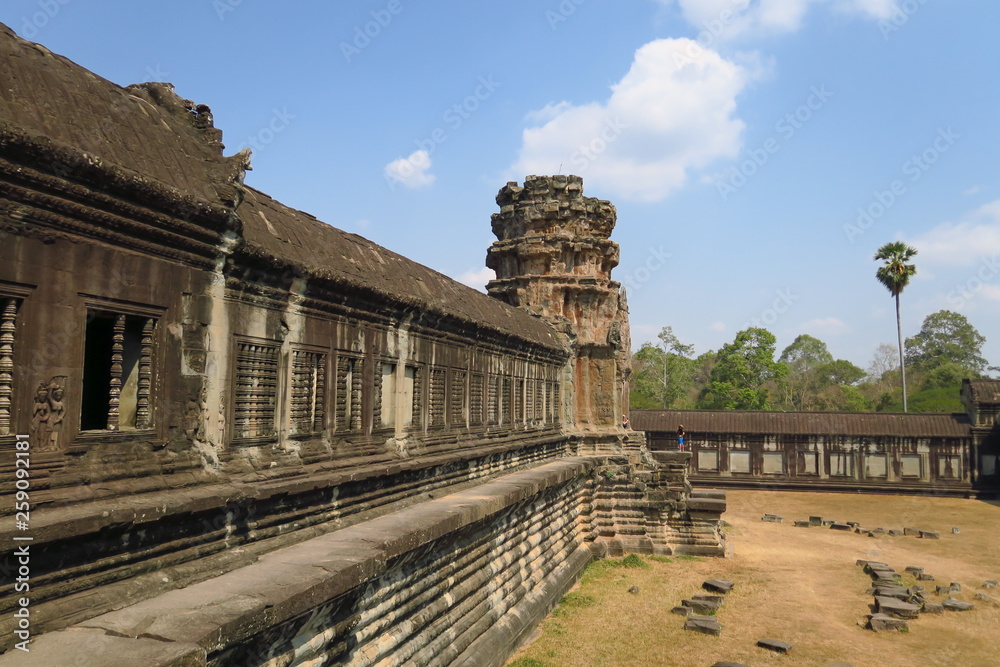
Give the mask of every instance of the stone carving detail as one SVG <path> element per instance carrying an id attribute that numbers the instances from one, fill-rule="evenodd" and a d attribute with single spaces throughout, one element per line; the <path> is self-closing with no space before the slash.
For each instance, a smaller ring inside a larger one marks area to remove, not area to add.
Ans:
<path id="1" fill-rule="evenodd" d="M 452 374 L 451 394 L 450 398 L 451 414 L 451 418 L 450 422 L 453 427 L 460 427 L 465 425 L 465 395 L 466 375 L 465 371 L 455 370 Z"/>
<path id="2" fill-rule="evenodd" d="M 501 400 L 500 423 L 507 425 L 511 423 L 511 378 L 507 377 L 503 377 L 501 383 Z"/>
<path id="3" fill-rule="evenodd" d="M 372 419 L 373 429 L 379 429 L 387 427 L 382 423 L 383 383 L 383 364 L 375 362 L 374 367 L 373 388 L 372 415 Z"/>
<path id="4" fill-rule="evenodd" d="M 513 424 L 523 424 L 524 420 L 524 403 L 525 381 L 519 378 L 514 381 L 513 409 L 514 407 L 513 418 Z"/>
<path id="5" fill-rule="evenodd" d="M 32 444 L 35 451 L 59 451 L 62 426 L 65 414 L 64 399 L 65 386 L 67 378 L 63 376 L 57 376 L 39 384 L 35 395 L 32 418 L 29 429 Z"/>
<path id="6" fill-rule="evenodd" d="M 340 432 L 360 432 L 362 428 L 361 399 L 362 395 L 362 375 L 363 363 L 361 359 L 344 356 L 338 356 L 337 367 L 336 392 L 336 430 Z"/>
<path id="7" fill-rule="evenodd" d="M 488 380 L 487 385 L 487 421 L 489 425 L 494 425 L 498 423 L 498 384 L 500 380 L 499 376 L 491 375 Z"/>
<path id="8" fill-rule="evenodd" d="M 470 381 L 470 425 L 481 425 L 483 422 L 483 401 L 484 379 L 482 374 L 472 374 Z"/>
<path id="9" fill-rule="evenodd" d="M 544 406 L 544 401 L 545 397 L 544 392 L 544 383 L 540 380 L 536 379 L 531 381 L 534 397 L 534 411 L 533 418 L 536 423 L 541 423 L 545 421 Z"/>
<path id="10" fill-rule="evenodd" d="M 416 367 L 411 367 L 413 372 L 412 403 L 412 413 L 411 428 L 419 428 L 422 424 L 422 409 L 423 405 L 422 394 L 422 372 L 420 368 Z"/>
<path id="11" fill-rule="evenodd" d="M 234 429 L 236 439 L 275 436 L 275 415 L 277 395 L 279 349 L 277 345 L 270 345 L 241 341 L 237 345 Z"/>
<path id="12" fill-rule="evenodd" d="M 533 422 L 536 417 L 535 408 L 535 399 L 536 395 L 535 390 L 535 381 L 532 379 L 528 379 L 524 381 L 525 393 L 525 407 L 527 419 L 529 423 Z"/>
<path id="13" fill-rule="evenodd" d="M 445 425 L 444 424 L 446 370 L 433 367 L 430 372 L 429 397 L 429 426 L 434 427 Z"/>
<path id="14" fill-rule="evenodd" d="M 292 388 L 291 423 L 293 432 L 298 434 L 319 433 L 324 429 L 325 409 L 326 354 L 302 350 L 294 350 L 292 356 Z"/>
<path id="15" fill-rule="evenodd" d="M 0 345 L 0 436 L 10 435 L 11 429 L 11 423 L 13 384 L 13 363 L 15 335 L 15 323 L 18 307 L 18 301 L 10 298 L 0 301 Z"/>
<path id="16" fill-rule="evenodd" d="M 120 400 L 122 385 L 124 341 L 126 316 L 122 314 L 116 314 L 112 330 L 112 354 L 111 358 L 109 402 L 107 429 L 112 431 L 119 430 L 120 406 Z"/>
<path id="17" fill-rule="evenodd" d="M 153 332 L 156 320 L 150 318 L 145 321 L 141 334 L 137 390 L 136 418 L 135 429 L 150 429 L 152 419 L 150 401 L 152 378 L 152 356 Z"/>

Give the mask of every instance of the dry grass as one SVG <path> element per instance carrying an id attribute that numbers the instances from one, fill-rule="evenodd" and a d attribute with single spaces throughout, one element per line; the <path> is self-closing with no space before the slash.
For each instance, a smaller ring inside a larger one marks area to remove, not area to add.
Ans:
<path id="1" fill-rule="evenodd" d="M 983 580 L 1000 578 L 1000 554 L 997 550 L 1000 504 L 965 499 L 730 490 L 727 519 L 731 555 L 725 559 L 644 559 L 647 568 L 622 568 L 619 561 L 593 563 L 579 585 L 544 622 L 537 637 L 508 663 L 519 667 L 603 665 L 705 667 L 723 659 L 756 667 L 779 665 L 819 667 L 842 660 L 857 667 L 932 665 L 987 667 L 1000 666 L 1000 604 L 972 599 L 977 591 L 1000 599 L 1000 589 L 982 590 Z M 932 594 L 935 584 L 960 582 L 964 590 L 954 597 L 976 603 L 974 611 L 925 616 L 910 622 L 909 633 L 877 633 L 859 628 L 873 598 L 865 592 L 871 582 L 854 563 L 860 558 L 884 561 L 901 572 L 907 565 L 922 566 L 938 580 L 925 583 L 935 601 L 945 597 Z M 683 618 L 670 613 L 670 608 L 699 591 L 702 581 L 712 577 L 731 579 L 737 584 L 716 616 L 724 629 L 720 638 L 683 631 Z M 811 515 L 888 528 L 911 527 L 941 531 L 941 540 L 883 536 L 878 538 L 821 528 L 795 528 L 791 522 Z M 782 657 L 754 646 L 764 636 L 793 643 L 792 653 Z M 759 521 L 764 512 L 781 514 L 786 522 L 775 524 Z M 639 594 L 627 593 L 632 585 L 639 586 Z"/>

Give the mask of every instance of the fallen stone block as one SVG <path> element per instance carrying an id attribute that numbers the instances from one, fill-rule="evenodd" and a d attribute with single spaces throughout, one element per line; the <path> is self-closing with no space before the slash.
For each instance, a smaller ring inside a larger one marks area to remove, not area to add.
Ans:
<path id="1" fill-rule="evenodd" d="M 904 601 L 907 601 L 911 596 L 911 591 L 908 589 L 901 586 L 893 585 L 879 585 L 874 588 L 874 595 L 884 597 L 889 597 Z"/>
<path id="2" fill-rule="evenodd" d="M 916 577 L 923 573 L 924 569 L 922 567 L 912 566 L 906 566 L 904 572 L 911 574 Z"/>
<path id="3" fill-rule="evenodd" d="M 762 521 L 769 522 L 776 522 L 778 523 L 783 522 L 783 517 L 779 515 L 773 514 L 764 514 L 761 519 Z"/>
<path id="4" fill-rule="evenodd" d="M 628 592 L 632 594 L 638 594 L 639 592 L 639 587 L 636 585 L 634 585 L 628 589 Z"/>
<path id="5" fill-rule="evenodd" d="M 961 592 L 962 588 L 960 583 L 956 582 L 951 582 L 949 586 L 950 590 L 950 592 L 957 592 L 955 593 Z"/>
<path id="6" fill-rule="evenodd" d="M 779 653 L 784 654 L 788 653 L 794 646 L 790 643 L 779 640 L 767 638 L 759 640 L 756 645 L 759 647 Z"/>
<path id="7" fill-rule="evenodd" d="M 690 607 L 679 605 L 671 608 L 671 613 L 672 613 L 688 617 L 692 615 L 693 611 Z"/>
<path id="8" fill-rule="evenodd" d="M 872 529 L 870 532 L 873 534 L 883 534 L 886 532 L 884 528 L 880 527 L 879 527 Z"/>
<path id="9" fill-rule="evenodd" d="M 927 573 L 922 573 L 916 578 L 920 581 L 935 581 L 934 576 Z"/>
<path id="10" fill-rule="evenodd" d="M 887 533 L 891 536 L 904 536 L 906 532 L 895 529 L 890 529 Z"/>
<path id="11" fill-rule="evenodd" d="M 974 599 L 975 599 L 987 602 L 991 602 L 994 600 L 989 595 L 982 593 L 976 593 L 973 595 Z"/>
<path id="12" fill-rule="evenodd" d="M 944 614 L 944 608 L 942 604 L 938 602 L 926 601 L 922 604 L 921 613 L 932 614 Z"/>
<path id="13" fill-rule="evenodd" d="M 996 580 L 985 580 L 982 586 L 984 588 L 994 588 L 998 587 L 998 581 Z"/>
<path id="14" fill-rule="evenodd" d="M 904 619 L 888 616 L 884 614 L 879 613 L 870 615 L 867 628 L 877 632 L 884 631 L 908 631 L 908 621 Z"/>
<path id="15" fill-rule="evenodd" d="M 848 521 L 844 523 L 847 523 L 850 527 L 855 528 L 859 526 L 860 526 L 860 522 Z"/>
<path id="16" fill-rule="evenodd" d="M 794 522 L 794 526 L 797 527 L 807 527 L 807 528 L 813 525 L 810 521 L 806 520 L 795 520 Z"/>
<path id="17" fill-rule="evenodd" d="M 899 583 L 901 580 L 901 576 L 895 572 L 879 571 L 874 574 L 873 578 L 876 584 L 890 584 Z"/>
<path id="18" fill-rule="evenodd" d="M 907 536 L 919 536 L 921 532 L 919 529 L 907 527 L 903 527 L 903 534 Z"/>
<path id="19" fill-rule="evenodd" d="M 876 610 L 878 613 L 903 619 L 913 619 L 918 617 L 920 610 L 920 606 L 894 598 L 882 596 L 875 596 Z"/>
<path id="20" fill-rule="evenodd" d="M 728 593 L 735 585 L 733 581 L 718 579 L 710 579 L 703 582 L 702 587 L 707 590 L 724 594 Z"/>
<path id="21" fill-rule="evenodd" d="M 894 571 L 892 567 L 885 563 L 874 561 L 866 561 L 864 567 L 864 571 L 869 574 L 873 574 L 877 571 Z"/>
<path id="22" fill-rule="evenodd" d="M 725 600 L 724 596 L 720 595 L 712 594 L 697 594 L 691 596 L 691 600 L 701 600 L 717 602 L 721 606 Z"/>
<path id="23" fill-rule="evenodd" d="M 810 524 L 814 526 L 822 526 L 824 521 L 823 517 L 819 516 L 810 516 L 809 519 Z"/>
<path id="24" fill-rule="evenodd" d="M 687 630 L 713 636 L 720 636 L 722 628 L 718 621 L 711 617 L 693 616 L 688 618 L 683 627 Z"/>
<path id="25" fill-rule="evenodd" d="M 935 594 L 948 594 L 952 593 L 950 585 L 938 585 L 935 589 Z"/>
<path id="26" fill-rule="evenodd" d="M 858 566 L 865 567 L 869 562 L 868 560 L 864 559 L 857 559 L 856 561 L 856 565 Z"/>
<path id="27" fill-rule="evenodd" d="M 940 539 L 940 533 L 937 531 L 924 531 L 923 529 L 920 533 L 920 538 L 925 539 Z"/>
<path id="28" fill-rule="evenodd" d="M 707 600 L 686 599 L 682 601 L 682 605 L 691 608 L 695 614 L 706 615 L 714 614 L 718 610 L 722 603 Z"/>
<path id="29" fill-rule="evenodd" d="M 952 527 L 951 531 L 953 535 L 954 534 L 960 534 L 960 530 L 956 527 Z"/>
<path id="30" fill-rule="evenodd" d="M 848 524 L 844 523 L 832 522 L 829 527 L 834 530 L 850 531 L 853 528 Z"/>
<path id="31" fill-rule="evenodd" d="M 942 601 L 941 603 L 945 610 L 950 611 L 968 611 L 974 609 L 974 604 L 962 601 L 949 597 Z"/>

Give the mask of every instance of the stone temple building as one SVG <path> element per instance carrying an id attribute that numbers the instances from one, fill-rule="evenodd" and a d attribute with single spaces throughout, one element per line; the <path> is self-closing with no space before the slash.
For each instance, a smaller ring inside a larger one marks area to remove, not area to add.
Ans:
<path id="1" fill-rule="evenodd" d="M 500 189 L 488 262 L 497 274 L 486 296 L 360 237 L 339 230 L 242 183 L 250 154 L 227 155 L 209 107 L 185 100 L 168 84 L 116 85 L 0 26 L 0 529 L 0 665 L 166 665 L 500 664 L 596 557 L 627 552 L 723 555 L 722 493 L 693 492 L 686 476 L 688 454 L 648 451 L 643 434 L 624 428 L 630 367 L 628 314 L 623 292 L 611 276 L 620 249 L 609 237 L 617 220 L 612 204 L 585 196 L 578 176 L 531 177 Z"/>

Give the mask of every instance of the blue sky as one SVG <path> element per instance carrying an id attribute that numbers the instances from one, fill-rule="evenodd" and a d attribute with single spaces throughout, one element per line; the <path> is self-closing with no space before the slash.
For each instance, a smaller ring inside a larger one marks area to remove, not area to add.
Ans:
<path id="1" fill-rule="evenodd" d="M 586 194 L 613 201 L 620 215 L 614 237 L 622 246 L 622 263 L 613 275 L 628 286 L 635 347 L 668 325 L 698 352 L 716 349 L 748 325 L 763 325 L 778 336 L 778 351 L 804 332 L 826 341 L 834 355 L 867 367 L 879 342 L 895 343 L 894 302 L 874 278 L 874 250 L 887 241 L 902 240 L 918 248 L 918 274 L 902 296 L 904 336 L 915 334 L 925 316 L 940 309 L 959 310 L 986 336 L 985 357 L 1000 365 L 1000 216 L 998 86 L 1000 3 L 987 0 L 577 0 L 423 3 L 407 0 L 278 3 L 261 0 L 173 0 L 167 3 L 84 0 L 7 0 L 0 8 L 0 22 L 118 84 L 170 80 L 182 96 L 210 105 L 230 154 L 249 145 L 255 153 L 247 182 L 287 203 L 482 289 L 495 194 L 504 183 L 534 173 L 575 173 L 583 176 Z"/>

